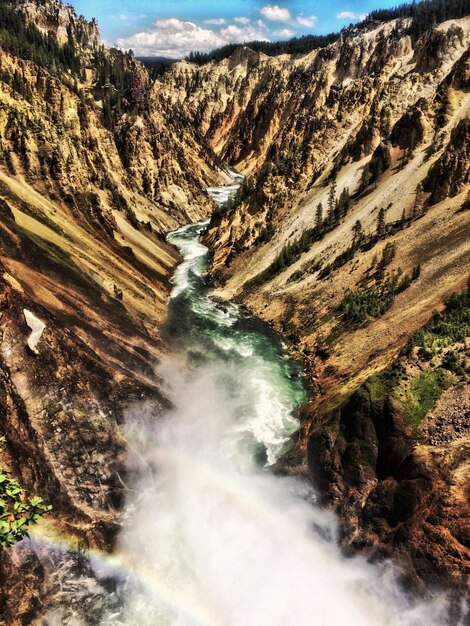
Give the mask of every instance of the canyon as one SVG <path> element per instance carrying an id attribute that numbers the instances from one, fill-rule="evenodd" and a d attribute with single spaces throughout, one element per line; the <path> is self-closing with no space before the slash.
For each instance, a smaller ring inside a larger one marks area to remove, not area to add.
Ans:
<path id="1" fill-rule="evenodd" d="M 403 584 L 424 598 L 444 589 L 450 596 L 454 623 L 464 618 L 470 571 L 469 293 L 470 93 L 470 17 L 455 17 L 413 38 L 407 19 L 374 20 L 343 30 L 336 41 L 303 54 L 270 56 L 242 45 L 227 58 L 199 65 L 181 60 L 154 81 L 135 57 L 101 45 L 98 27 L 56 0 L 21 0 L 13 9 L 20 23 L 36 25 L 39 34 L 53 33 L 58 43 L 50 48 L 50 58 L 36 58 L 28 47 L 14 48 L 9 41 L 0 47 L 0 381 L 0 468 L 15 477 L 28 495 L 39 494 L 54 509 L 39 525 L 46 537 L 64 537 L 79 556 L 86 550 L 112 551 L 121 525 L 121 513 L 132 479 L 125 422 L 138 406 L 157 416 L 172 408 L 161 367 L 168 357 L 182 359 L 168 336 L 167 315 L 172 276 L 182 259 L 165 235 L 187 224 L 211 219 L 203 241 L 212 255 L 208 274 L 213 298 L 233 302 L 274 329 L 304 371 L 309 400 L 295 413 L 300 423 L 289 450 L 274 462 L 274 472 L 313 485 L 323 506 L 338 514 L 340 546 L 346 555 L 360 554 L 374 561 L 393 559 L 400 569 Z M 0 616 L 9 624 L 36 623 L 57 600 L 57 581 L 50 576 L 45 555 L 26 542 L 0 552 Z M 204 190 L 236 182 L 227 162 L 245 177 L 234 197 L 220 210 Z M 45 327 L 31 350 L 27 311 Z"/>
<path id="2" fill-rule="evenodd" d="M 274 58 L 242 48 L 226 60 L 199 68 L 186 63 L 175 65 L 163 80 L 169 102 L 181 105 L 217 152 L 249 176 L 246 194 L 238 206 L 214 217 L 206 241 L 213 253 L 212 276 L 215 291 L 221 298 L 235 298 L 281 333 L 312 375 L 313 396 L 288 464 L 290 472 L 313 478 L 327 504 L 338 511 L 343 521 L 343 544 L 350 549 L 399 558 L 406 565 L 407 583 L 419 588 L 442 580 L 463 590 L 468 584 L 469 465 L 468 405 L 463 403 L 458 415 L 463 429 L 450 432 L 445 443 L 423 435 L 420 422 L 413 419 L 411 405 L 424 401 L 411 390 L 451 352 L 468 367 L 468 339 L 451 340 L 407 349 L 411 336 L 444 309 L 451 294 L 466 289 L 470 269 L 468 252 L 469 132 L 469 18 L 445 22 L 414 43 L 397 21 L 371 25 L 364 31 L 352 29 L 337 42 L 296 59 L 284 55 Z M 345 321 L 344 304 L 352 292 L 362 305 L 367 297 L 382 297 L 388 282 L 394 292 L 393 300 L 365 319 Z M 469 376 L 463 372 L 443 385 L 443 405 L 466 390 Z M 401 379 L 390 384 L 386 377 L 395 367 Z M 323 207 L 321 230 L 317 228 L 319 205 Z M 430 430 L 439 418 L 428 415 Z"/>

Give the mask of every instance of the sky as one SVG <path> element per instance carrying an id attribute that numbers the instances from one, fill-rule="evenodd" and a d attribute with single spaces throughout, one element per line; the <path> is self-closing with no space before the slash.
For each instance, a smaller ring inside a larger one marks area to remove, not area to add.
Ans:
<path id="1" fill-rule="evenodd" d="M 207 51 L 227 44 L 258 40 L 275 41 L 308 34 L 324 34 L 337 31 L 346 26 L 362 19 L 373 9 L 391 7 L 399 4 L 398 0 L 276 0 L 271 3 L 264 0 L 69 0 L 79 14 L 83 14 L 88 19 L 97 18 L 104 41 L 109 45 L 115 45 L 125 50 L 132 49 L 137 56 L 159 56 L 182 58 L 192 51 Z"/>

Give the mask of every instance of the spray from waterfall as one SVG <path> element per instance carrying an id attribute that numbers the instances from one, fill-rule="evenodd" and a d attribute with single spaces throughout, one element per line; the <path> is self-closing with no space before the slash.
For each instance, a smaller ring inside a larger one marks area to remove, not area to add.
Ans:
<path id="1" fill-rule="evenodd" d="M 129 444 L 129 475 L 133 477 L 116 554 L 92 553 L 89 558 L 94 577 L 83 576 L 82 587 L 113 579 L 115 589 L 107 596 L 99 623 L 103 626 L 440 626 L 446 624 L 444 597 L 428 603 L 412 602 L 398 584 L 392 564 L 373 565 L 358 557 L 346 558 L 340 553 L 336 517 L 319 507 L 311 487 L 291 478 L 275 475 L 270 469 L 288 449 L 292 435 L 298 428 L 297 409 L 307 400 L 301 369 L 288 359 L 279 340 L 271 331 L 230 303 L 217 302 L 209 293 L 205 281 L 207 250 L 199 240 L 208 223 L 189 225 L 169 235 L 168 240 L 179 249 L 184 259 L 173 277 L 174 288 L 169 305 L 168 336 L 186 354 L 189 367 L 183 370 L 171 362 L 162 365 L 160 373 L 174 407 L 164 415 L 144 414 L 143 407 L 135 407 L 129 415 L 126 434 Z M 63 613 L 46 620 L 47 624 L 85 624 L 77 610 L 77 621 L 64 621 Z M 219 200 L 229 192 L 212 193 Z M 93 596 L 103 598 L 101 590 Z"/>
<path id="2" fill-rule="evenodd" d="M 399 587 L 391 564 L 371 565 L 361 558 L 345 559 L 338 548 L 336 519 L 317 505 L 311 489 L 297 480 L 272 474 L 269 469 L 282 455 L 299 424 L 294 412 L 306 399 L 300 371 L 287 358 L 279 341 L 271 332 L 243 314 L 238 307 L 212 299 L 204 282 L 207 250 L 199 241 L 207 223 L 187 226 L 169 236 L 169 241 L 178 247 L 184 259 L 175 275 L 169 317 L 169 334 L 184 347 L 192 366 L 188 374 L 164 373 L 174 407 L 164 418 L 142 422 L 138 416 L 131 417 L 129 435 L 139 453 L 129 460 L 139 477 L 129 504 L 118 551 L 127 562 L 144 569 L 151 578 L 165 581 L 167 595 L 130 578 L 122 590 L 124 601 L 121 613 L 105 624 L 176 626 L 343 626 L 434 626 L 445 624 L 444 603 L 412 604 Z"/>
<path id="3" fill-rule="evenodd" d="M 272 474 L 258 464 L 246 446 L 240 446 L 240 432 L 237 428 L 238 408 L 237 396 L 246 392 L 242 382 L 253 373 L 248 363 L 246 372 L 228 362 L 221 361 L 203 367 L 177 384 L 173 396 L 175 407 L 166 417 L 144 431 L 144 459 L 135 457 L 133 461 L 141 470 L 120 542 L 120 552 L 125 560 L 146 571 L 150 579 L 165 581 L 166 593 L 143 584 L 137 579 L 129 580 L 124 591 L 125 606 L 114 624 L 205 626 L 342 626 L 431 626 L 445 623 L 443 603 L 412 605 L 399 588 L 392 565 L 371 565 L 359 558 L 346 559 L 341 554 L 336 541 L 337 527 L 333 516 L 316 505 L 314 496 L 302 482 Z M 238 389 L 226 386 L 236 373 L 240 382 Z M 134 421 L 134 437 L 139 428 Z M 256 402 L 255 391 L 249 400 Z"/>

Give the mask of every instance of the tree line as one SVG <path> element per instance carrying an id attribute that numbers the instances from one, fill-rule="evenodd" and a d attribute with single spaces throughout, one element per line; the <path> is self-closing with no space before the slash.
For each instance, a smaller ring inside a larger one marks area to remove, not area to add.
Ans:
<path id="1" fill-rule="evenodd" d="M 325 47 L 339 39 L 339 33 L 332 33 L 325 35 L 305 35 L 300 37 L 296 37 L 285 41 L 270 42 L 266 41 L 252 41 L 245 44 L 254 52 L 261 52 L 269 56 L 278 56 L 284 54 L 305 54 L 316 49 Z M 241 43 L 233 43 L 213 50 L 207 53 L 197 52 L 191 52 L 185 59 L 200 66 L 206 64 L 212 61 L 218 62 L 231 56 L 236 49 L 240 48 Z"/>
<path id="2" fill-rule="evenodd" d="M 3 49 L 11 54 L 33 62 L 51 71 L 68 70 L 75 76 L 80 72 L 81 66 L 80 59 L 70 32 L 67 42 L 61 46 L 55 34 L 51 30 L 43 34 L 34 24 L 26 23 L 24 16 L 12 9 L 5 1 L 0 0 L 0 45 Z"/>
<path id="3" fill-rule="evenodd" d="M 394 8 L 372 11 L 365 20 L 366 23 L 370 21 L 388 21 L 396 19 L 400 19 L 411 18 L 411 23 L 409 29 L 409 34 L 415 39 L 419 38 L 424 33 L 438 24 L 451 19 L 458 19 L 466 16 L 470 14 L 470 0 L 423 0 L 419 2 L 404 3 Z"/>
<path id="4" fill-rule="evenodd" d="M 423 0 L 419 2 L 403 3 L 393 8 L 373 11 L 360 23 L 355 25 L 354 28 L 369 25 L 374 22 L 383 22 L 398 19 L 411 18 L 411 22 L 405 34 L 410 34 L 414 41 L 434 26 L 447 20 L 461 18 L 470 14 L 470 0 Z M 255 51 L 262 52 L 269 56 L 277 56 L 282 54 L 303 55 L 316 49 L 325 47 L 339 39 L 342 33 L 331 33 L 326 35 L 306 35 L 283 41 L 272 42 L 256 41 L 246 42 L 246 46 Z M 198 52 L 191 52 L 185 59 L 200 66 L 213 61 L 218 62 L 230 57 L 241 44 L 229 44 L 206 53 Z M 350 26 L 343 31 L 349 31 Z"/>

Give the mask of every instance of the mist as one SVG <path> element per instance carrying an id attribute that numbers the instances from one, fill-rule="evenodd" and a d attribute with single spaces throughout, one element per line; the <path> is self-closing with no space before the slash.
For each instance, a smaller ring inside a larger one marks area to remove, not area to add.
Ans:
<path id="1" fill-rule="evenodd" d="M 207 248 L 199 242 L 208 222 L 186 226 L 168 235 L 168 241 L 177 247 L 184 258 L 174 275 L 167 324 L 169 343 L 177 346 L 188 367 L 179 367 L 170 361 L 161 367 L 160 378 L 168 382 L 165 392 L 174 407 L 164 415 L 153 415 L 139 406 L 129 414 L 126 437 L 129 443 L 129 476 L 134 476 L 116 556 L 126 573 L 119 592 L 121 609 L 106 618 L 104 625 L 179 626 L 434 626 L 445 624 L 445 600 L 439 597 L 432 603 L 413 603 L 400 588 L 392 564 L 372 565 L 361 558 L 344 558 L 338 545 L 338 522 L 330 512 L 320 509 L 311 486 L 273 473 L 270 468 L 281 459 L 299 425 L 296 413 L 307 399 L 302 370 L 289 359 L 277 335 L 232 304 L 213 299 L 206 286 Z"/>
<path id="2" fill-rule="evenodd" d="M 173 370 L 167 378 L 172 384 L 168 391 L 175 407 L 159 419 L 141 419 L 137 414 L 129 417 L 128 432 L 131 444 L 130 469 L 138 477 L 133 487 L 119 544 L 119 557 L 133 571 L 124 588 L 124 609 L 103 624 L 240 626 L 385 625 L 415 626 L 444 624 L 444 601 L 413 605 L 399 588 L 393 567 L 389 564 L 374 566 L 359 558 L 343 558 L 337 544 L 337 523 L 333 515 L 318 506 L 310 487 L 290 478 L 278 477 L 259 464 L 246 440 L 246 429 L 240 429 L 239 396 L 256 408 L 258 391 L 243 384 L 254 376 L 250 359 L 245 366 L 225 361 L 214 362 L 184 376 Z"/>

